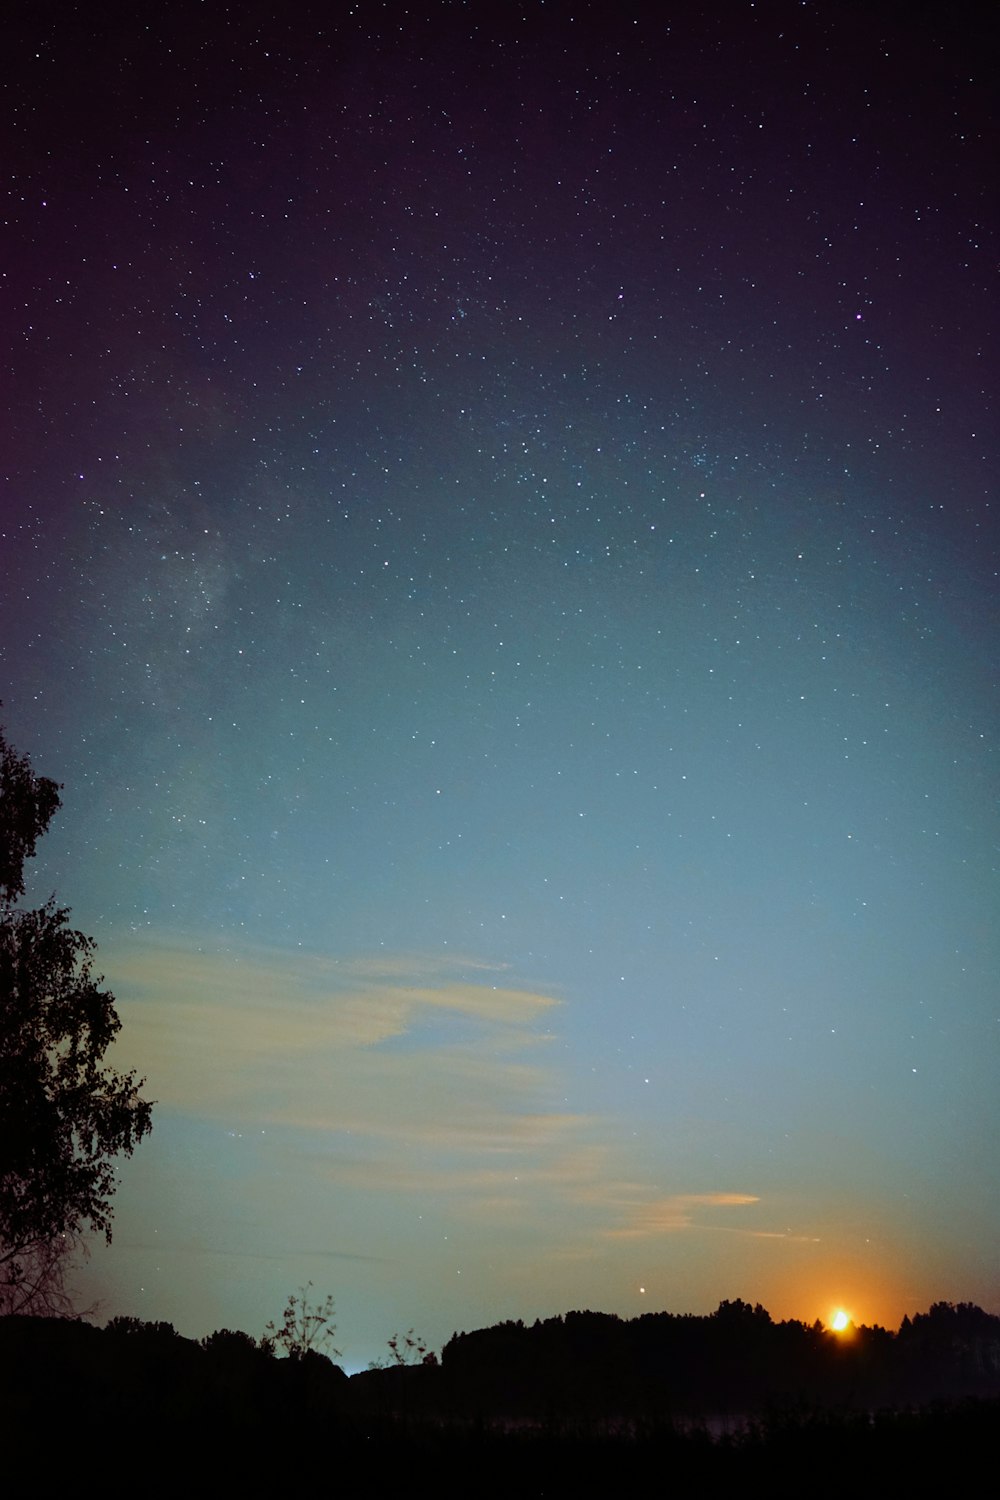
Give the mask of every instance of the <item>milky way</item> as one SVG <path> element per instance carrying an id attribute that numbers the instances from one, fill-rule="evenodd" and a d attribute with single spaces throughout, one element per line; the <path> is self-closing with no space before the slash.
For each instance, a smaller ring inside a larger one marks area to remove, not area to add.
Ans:
<path id="1" fill-rule="evenodd" d="M 438 1343 L 456 1328 L 583 1307 L 704 1311 L 736 1295 L 809 1320 L 838 1304 L 887 1323 L 940 1297 L 998 1306 L 996 790 L 994 203 L 983 39 L 898 7 L 711 6 L 701 10 L 529 6 L 519 15 L 435 4 L 228 20 L 173 6 L 155 20 L 23 22 L 9 49 L 5 476 L 0 637 L 6 733 L 66 793 L 33 871 L 33 897 L 55 890 L 95 939 L 124 1021 L 121 1050 L 158 1100 L 153 1137 L 123 1170 L 113 1249 L 95 1251 L 82 1283 L 113 1312 L 173 1320 L 182 1332 L 261 1327 L 307 1279 L 338 1296 L 341 1346 L 361 1363 L 402 1326 Z"/>

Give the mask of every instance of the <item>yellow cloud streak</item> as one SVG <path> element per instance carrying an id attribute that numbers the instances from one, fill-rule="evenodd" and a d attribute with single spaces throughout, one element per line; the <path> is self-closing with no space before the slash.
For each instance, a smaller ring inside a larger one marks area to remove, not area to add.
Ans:
<path id="1" fill-rule="evenodd" d="M 118 1063 L 145 1073 L 159 1104 L 214 1118 L 249 1112 L 257 1119 L 305 1127 L 391 1133 L 405 1115 L 416 1133 L 450 1132 L 459 1125 L 480 1135 L 494 1118 L 529 1100 L 533 1107 L 551 1089 L 547 1071 L 516 1056 L 546 1041 L 536 1022 L 560 1003 L 548 995 L 451 979 L 440 984 L 402 985 L 375 978 L 380 966 L 369 962 L 370 981 L 359 980 L 357 964 L 344 965 L 302 954 L 208 953 L 154 946 L 113 954 L 108 977 L 123 996 L 119 1006 L 128 1019 L 117 1048 Z M 460 1043 L 430 1040 L 420 1033 L 432 1019 L 450 1017 L 474 1023 L 473 1037 Z M 386 1044 L 409 1037 L 406 1052 L 385 1051 Z M 432 964 L 423 956 L 416 961 L 427 975 Z"/>
<path id="2" fill-rule="evenodd" d="M 697 1210 L 744 1206 L 760 1202 L 755 1195 L 727 1192 L 714 1192 L 697 1194 L 680 1194 L 634 1201 L 626 1205 L 626 1223 L 604 1231 L 604 1238 L 616 1240 L 634 1240 L 651 1238 L 693 1227 Z"/>
<path id="3" fill-rule="evenodd" d="M 496 971 L 467 959 L 398 956 L 344 961 L 294 951 L 286 954 L 250 949 L 227 953 L 152 944 L 111 953 L 108 968 L 126 1022 L 117 1049 L 117 1063 L 149 1075 L 148 1093 L 165 1108 L 244 1127 L 281 1127 L 286 1150 L 303 1149 L 331 1184 L 443 1195 L 474 1215 L 528 1214 L 544 1228 L 556 1208 L 590 1242 L 646 1240 L 695 1226 L 700 1212 L 757 1203 L 749 1193 L 656 1194 L 649 1186 L 615 1177 L 609 1146 L 592 1138 L 606 1123 L 555 1106 L 563 1091 L 553 1071 L 538 1061 L 538 1047 L 550 1038 L 540 1025 L 562 1002 L 549 995 L 464 978 Z M 297 1146 L 294 1133 L 331 1142 L 318 1156 L 306 1138 Z"/>

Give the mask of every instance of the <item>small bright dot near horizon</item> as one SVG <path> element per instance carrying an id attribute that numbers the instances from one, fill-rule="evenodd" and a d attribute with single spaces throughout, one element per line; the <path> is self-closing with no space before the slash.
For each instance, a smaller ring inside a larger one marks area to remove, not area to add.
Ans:
<path id="1" fill-rule="evenodd" d="M 849 1327 L 851 1320 L 850 1316 L 844 1309 L 837 1309 L 832 1318 L 830 1326 L 834 1332 L 843 1332 Z"/>

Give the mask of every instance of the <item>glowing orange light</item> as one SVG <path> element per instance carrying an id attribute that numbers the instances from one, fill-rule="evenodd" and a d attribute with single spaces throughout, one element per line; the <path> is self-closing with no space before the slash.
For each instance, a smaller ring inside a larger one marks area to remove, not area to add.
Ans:
<path id="1" fill-rule="evenodd" d="M 830 1326 L 836 1332 L 843 1332 L 850 1326 L 851 1320 L 850 1314 L 842 1309 L 837 1309 L 832 1318 Z"/>

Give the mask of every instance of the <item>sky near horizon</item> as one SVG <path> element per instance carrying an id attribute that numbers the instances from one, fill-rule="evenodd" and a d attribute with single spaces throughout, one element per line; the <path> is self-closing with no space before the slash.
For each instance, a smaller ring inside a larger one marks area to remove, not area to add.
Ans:
<path id="1" fill-rule="evenodd" d="M 116 1062 L 147 1076 L 155 1132 L 123 1166 L 112 1249 L 96 1246 L 78 1281 L 85 1299 L 198 1336 L 225 1325 L 258 1334 L 301 1284 L 335 1295 L 344 1363 L 360 1366 L 411 1325 L 437 1349 L 454 1330 L 569 1310 L 710 1312 L 724 1297 L 764 1302 L 774 1316 L 886 1322 L 945 1298 L 1000 1310 L 997 707 L 994 126 L 984 39 L 956 18 L 897 5 L 485 6 L 167 7 L 155 17 L 20 16 L 4 65 L 7 173 L 0 691 L 7 738 L 66 790 L 31 872 L 31 899 L 55 892 L 92 936 L 123 1022 Z"/>

